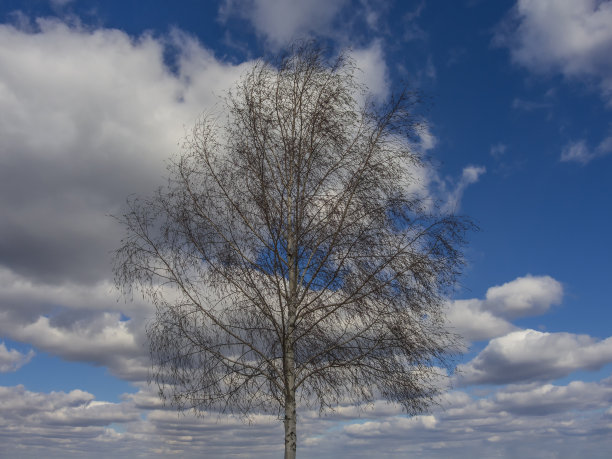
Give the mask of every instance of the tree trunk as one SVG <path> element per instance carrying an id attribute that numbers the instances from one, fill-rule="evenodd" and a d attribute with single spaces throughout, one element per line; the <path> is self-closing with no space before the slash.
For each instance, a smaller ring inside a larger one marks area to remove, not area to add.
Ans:
<path id="1" fill-rule="evenodd" d="M 296 431 L 296 410 L 295 391 L 292 387 L 288 391 L 285 397 L 285 416 L 284 420 L 285 436 L 285 450 L 284 459 L 296 459 L 296 453 L 297 440 Z"/>
<path id="2" fill-rule="evenodd" d="M 285 416 L 284 420 L 285 436 L 285 459 L 295 459 L 297 446 L 296 421 L 295 354 L 293 340 L 294 336 L 297 312 L 297 281 L 298 277 L 297 249 L 295 229 L 295 221 L 293 213 L 293 200 L 291 195 L 288 196 L 288 208 L 291 212 L 288 216 L 288 221 L 289 231 L 287 241 L 288 243 L 287 250 L 289 270 L 289 297 L 287 302 L 288 314 L 287 330 L 284 353 L 285 401 Z M 290 190 L 293 185 L 293 176 L 290 172 Z"/>
<path id="3" fill-rule="evenodd" d="M 285 348 L 284 376 L 285 378 L 285 417 L 284 421 L 285 433 L 285 459 L 295 459 L 296 455 L 297 436 L 296 435 L 296 404 L 295 371 L 295 357 L 293 340 L 294 336 L 296 317 L 296 308 L 294 300 L 295 296 L 297 276 L 293 268 L 290 273 L 290 282 L 291 298 L 288 303 L 288 327 Z M 290 261 L 294 255 L 290 254 Z M 290 246 L 294 245 L 290 242 Z"/>
<path id="4" fill-rule="evenodd" d="M 295 327 L 295 318 L 296 314 L 294 302 L 290 300 L 289 305 L 289 319 L 287 339 L 285 350 L 285 361 L 284 365 L 285 379 L 285 416 L 284 420 L 285 436 L 285 459 L 295 459 L 296 455 L 297 438 L 296 433 L 296 399 L 295 376 L 295 358 L 293 342 L 293 338 Z M 295 279 L 295 276 L 290 275 L 290 282 Z"/>

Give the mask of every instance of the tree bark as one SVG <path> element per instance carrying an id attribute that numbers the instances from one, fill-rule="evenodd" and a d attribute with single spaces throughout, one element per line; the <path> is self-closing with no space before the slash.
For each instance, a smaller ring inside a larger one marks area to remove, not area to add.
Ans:
<path id="1" fill-rule="evenodd" d="M 296 431 L 296 416 L 295 381 L 294 372 L 289 372 L 292 373 L 287 379 L 291 386 L 286 389 L 285 402 L 285 416 L 284 420 L 285 436 L 285 450 L 284 459 L 295 459 L 296 457 L 297 438 Z M 287 360 L 293 359 L 293 355 L 287 356 Z"/>
<path id="2" fill-rule="evenodd" d="M 297 445 L 296 424 L 295 361 L 294 340 L 297 310 L 297 252 L 294 215 L 290 214 L 288 217 L 289 223 L 289 232 L 287 240 L 288 244 L 289 286 L 289 297 L 287 300 L 287 328 L 285 346 L 285 360 L 284 364 L 285 380 L 285 417 L 284 421 L 285 433 L 285 459 L 295 459 Z M 289 195 L 288 204 L 291 213 L 293 200 Z M 290 184 L 294 183 L 291 177 Z"/>
<path id="3" fill-rule="evenodd" d="M 288 326 L 287 341 L 285 345 L 285 362 L 284 366 L 285 378 L 285 416 L 284 420 L 285 436 L 285 459 L 295 459 L 296 455 L 297 438 L 296 431 L 296 404 L 295 371 L 295 358 L 293 340 L 295 329 L 296 311 L 296 307 L 293 301 L 290 301 L 288 306 L 289 314 L 288 313 L 289 321 Z M 295 276 L 290 275 L 290 285 L 293 277 Z"/>

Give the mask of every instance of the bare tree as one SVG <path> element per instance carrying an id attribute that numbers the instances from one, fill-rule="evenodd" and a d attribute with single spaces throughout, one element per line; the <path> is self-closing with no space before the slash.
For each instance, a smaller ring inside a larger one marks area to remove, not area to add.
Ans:
<path id="1" fill-rule="evenodd" d="M 462 264 L 461 249 L 469 221 L 433 213 L 418 194 L 411 193 L 414 168 L 422 161 L 409 145 L 421 123 L 413 113 L 418 95 L 405 91 L 384 106 L 362 103 L 364 91 L 355 79 L 353 62 L 341 56 L 330 65 L 318 48 L 300 45 L 275 64 L 257 62 L 228 95 L 224 103 L 226 117 L 201 117 L 170 167 L 170 181 L 151 199 L 133 199 L 123 221 L 128 233 L 117 253 L 115 272 L 118 285 L 128 292 L 135 286 L 155 301 L 158 313 L 148 329 L 155 380 L 162 396 L 179 409 L 210 410 L 243 414 L 272 411 L 284 419 L 286 459 L 296 457 L 296 402 L 325 410 L 346 402 L 361 404 L 380 398 L 401 404 L 409 414 L 421 413 L 431 405 L 439 389 L 431 377 L 447 360 L 453 336 L 444 328 L 444 294 L 454 281 Z"/>

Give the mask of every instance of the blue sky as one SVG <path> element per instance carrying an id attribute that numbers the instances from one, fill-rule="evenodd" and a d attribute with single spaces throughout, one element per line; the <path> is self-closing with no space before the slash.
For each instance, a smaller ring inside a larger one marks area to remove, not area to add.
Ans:
<path id="1" fill-rule="evenodd" d="M 438 410 L 409 419 L 397 407 L 380 402 L 366 410 L 344 405 L 322 417 L 303 408 L 299 426 L 299 454 L 303 457 L 528 457 L 541 458 L 608 457 L 612 446 L 612 317 L 610 310 L 612 197 L 612 0 L 458 0 L 454 1 L 294 0 L 197 1 L 3 0 L 0 7 L 0 457 L 153 457 L 238 457 L 261 458 L 281 455 L 282 429 L 276 418 L 257 414 L 251 424 L 210 413 L 198 420 L 163 407 L 147 382 L 148 358 L 144 327 L 154 310 L 139 298 L 127 303 L 114 291 L 109 253 L 120 244 L 121 229 L 108 215 L 118 213 L 129 194 L 146 194 L 164 181 L 164 160 L 177 151 L 177 143 L 201 113 L 211 109 L 221 96 L 257 58 L 278 53 L 295 38 L 313 38 L 324 42 L 334 54 L 347 48 L 362 71 L 359 76 L 379 101 L 406 83 L 430 96 L 425 113 L 429 126 L 414 147 L 431 159 L 431 165 L 416 172 L 423 191 L 447 208 L 472 217 L 482 229 L 470 235 L 465 273 L 448 305 L 449 326 L 463 334 L 468 349 Z"/>

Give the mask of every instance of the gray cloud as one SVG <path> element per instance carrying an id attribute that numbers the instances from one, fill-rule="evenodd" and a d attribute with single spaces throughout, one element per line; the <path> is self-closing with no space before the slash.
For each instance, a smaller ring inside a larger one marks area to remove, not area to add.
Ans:
<path id="1" fill-rule="evenodd" d="M 0 267 L 0 335 L 19 341 L 28 343 L 41 351 L 51 353 L 67 360 L 80 361 L 106 366 L 112 374 L 128 380 L 146 380 L 149 367 L 144 325 L 153 312 L 152 306 L 138 298 L 129 303 L 118 301 L 119 294 L 109 282 L 105 281 L 92 286 L 69 283 L 58 285 L 36 283 Z"/>
<path id="2" fill-rule="evenodd" d="M 338 412 L 319 417 L 317 411 L 301 410 L 299 438 L 300 452 L 305 457 L 393 458 L 408 455 L 421 458 L 526 457 L 540 458 L 559 457 L 573 458 L 585 454 L 590 458 L 605 458 L 612 446 L 607 409 L 612 395 L 612 379 L 596 382 L 575 381 L 563 386 L 534 384 L 510 386 L 480 397 L 456 390 L 445 395 L 440 409 L 426 415 L 409 418 L 403 415 L 396 406 L 377 401 L 371 409 L 355 411 L 355 407 L 345 406 Z M 82 391 L 43 393 L 31 392 L 19 387 L 0 387 L 0 443 L 3 447 L 2 453 L 11 457 L 35 457 L 43 451 L 46 457 L 143 457 L 160 458 L 174 455 L 186 458 L 201 457 L 203 451 L 210 457 L 234 457 L 265 458 L 282 453 L 282 424 L 274 415 L 255 415 L 248 424 L 234 417 L 205 412 L 200 419 L 188 414 L 179 416 L 171 410 L 162 408 L 151 389 L 143 385 L 138 393 L 126 395 L 121 403 L 97 402 L 92 394 Z"/>
<path id="3" fill-rule="evenodd" d="M 612 397 L 612 386 L 594 383 L 588 383 L 581 381 L 572 381 L 566 386 L 558 386 L 550 384 L 535 384 L 515 387 L 511 386 L 496 393 L 493 399 L 499 411 L 506 411 L 519 416 L 546 416 L 552 414 L 568 412 L 575 410 L 584 411 L 592 409 L 600 409 L 603 401 Z"/>
<path id="4" fill-rule="evenodd" d="M 123 423 L 139 420 L 139 414 L 126 404 L 116 404 L 95 401 L 93 395 L 80 390 L 74 390 L 68 393 L 54 392 L 47 394 L 27 391 L 22 385 L 14 387 L 0 387 L 0 404 L 3 408 L 0 414 L 0 453 L 3 457 L 37 457 L 43 454 L 47 457 L 76 457 L 80 456 L 103 457 L 99 452 L 107 445 L 118 440 L 107 427 L 113 423 Z"/>

